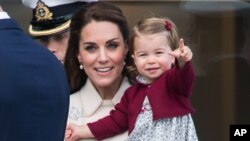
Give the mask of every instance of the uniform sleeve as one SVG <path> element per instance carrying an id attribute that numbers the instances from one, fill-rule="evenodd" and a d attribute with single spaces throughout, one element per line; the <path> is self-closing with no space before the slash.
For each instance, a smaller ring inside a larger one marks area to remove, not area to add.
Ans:
<path id="1" fill-rule="evenodd" d="M 101 140 L 106 138 L 114 136 L 127 130 L 128 128 L 128 91 L 125 91 L 125 93 L 122 98 L 120 103 L 116 104 L 115 109 L 110 112 L 110 115 L 103 118 L 95 122 L 87 124 L 93 134 L 97 140 Z"/>

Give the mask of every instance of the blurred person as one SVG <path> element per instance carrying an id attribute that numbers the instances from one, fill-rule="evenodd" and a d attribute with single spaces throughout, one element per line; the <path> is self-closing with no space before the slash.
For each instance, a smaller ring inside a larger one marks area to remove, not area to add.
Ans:
<path id="1" fill-rule="evenodd" d="M 88 3 L 88 2 L 97 1 L 95 0 L 22 0 L 23 4 L 28 7 L 33 9 L 32 10 L 32 18 L 30 22 L 29 30 L 28 31 L 31 36 L 36 39 L 37 39 L 53 53 L 58 59 L 62 63 L 64 63 L 65 54 L 67 49 L 68 44 L 67 46 L 69 35 L 69 31 L 70 19 L 75 11 L 80 7 Z"/>
<path id="2" fill-rule="evenodd" d="M 7 13 L 3 11 L 0 3 L 0 40 L 1 44 L 0 49 L 0 91 L 0 140 L 3 141 L 63 141 L 68 113 L 69 99 L 69 89 L 65 72 L 63 67 L 53 54 L 36 42 L 23 32 L 14 20 L 9 17 Z"/>

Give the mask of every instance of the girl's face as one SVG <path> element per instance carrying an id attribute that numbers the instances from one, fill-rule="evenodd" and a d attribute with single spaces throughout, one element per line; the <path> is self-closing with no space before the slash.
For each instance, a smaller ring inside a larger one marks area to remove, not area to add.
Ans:
<path id="1" fill-rule="evenodd" d="M 123 37 L 117 25 L 111 22 L 103 21 L 99 22 L 93 21 L 82 28 L 80 37 L 79 48 L 79 53 L 78 57 L 79 61 L 83 66 L 85 72 L 96 88 L 103 87 L 111 86 L 118 83 L 121 81 L 123 68 L 124 68 L 124 60 L 126 56 L 128 48 L 125 45 Z"/>
<path id="2" fill-rule="evenodd" d="M 171 51 L 168 41 L 166 38 L 166 35 L 160 34 L 156 34 L 154 35 L 140 35 L 135 37 L 134 42 L 134 51 L 133 55 L 135 64 L 139 73 L 150 83 L 152 82 L 160 76 L 167 70 L 171 68 L 172 63 L 174 63 L 174 57 L 168 54 L 169 51 Z"/>

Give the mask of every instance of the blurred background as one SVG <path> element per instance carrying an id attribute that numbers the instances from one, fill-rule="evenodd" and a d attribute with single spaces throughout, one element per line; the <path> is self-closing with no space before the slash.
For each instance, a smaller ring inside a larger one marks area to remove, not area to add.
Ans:
<path id="1" fill-rule="evenodd" d="M 121 1 L 117 0 L 115 1 L 110 1 L 121 8 L 128 19 L 131 28 L 140 18 L 152 16 L 163 16 L 168 17 L 174 21 L 179 29 L 180 35 L 184 38 L 185 44 L 191 48 L 194 54 L 193 62 L 195 67 L 196 75 L 196 81 L 193 94 L 191 101 L 196 110 L 193 116 L 199 140 L 204 141 L 229 141 L 229 128 L 231 124 L 250 124 L 250 38 L 250 2 L 246 1 L 184 1 L 170 0 L 172 1 L 143 1 L 139 0 L 135 1 L 125 0 Z M 25 32 L 27 31 L 31 17 L 31 9 L 23 6 L 20 0 L 0 0 L 3 9 L 13 18 L 18 22 Z"/>

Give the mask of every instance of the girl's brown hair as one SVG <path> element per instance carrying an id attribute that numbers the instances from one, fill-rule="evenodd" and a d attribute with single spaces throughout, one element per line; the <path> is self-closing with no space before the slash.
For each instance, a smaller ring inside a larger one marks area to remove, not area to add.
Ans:
<path id="1" fill-rule="evenodd" d="M 174 50 L 178 48 L 179 46 L 179 38 L 178 31 L 176 26 L 170 19 L 166 18 L 162 18 L 150 17 L 152 18 L 148 18 L 140 20 L 134 27 L 131 34 L 129 47 L 130 57 L 134 53 L 135 45 L 134 47 L 134 42 L 135 38 L 141 35 L 164 34 L 166 37 L 169 43 L 172 50 Z M 128 66 L 129 72 L 133 74 L 133 76 L 139 75 L 134 64 L 133 62 L 131 66 Z"/>

